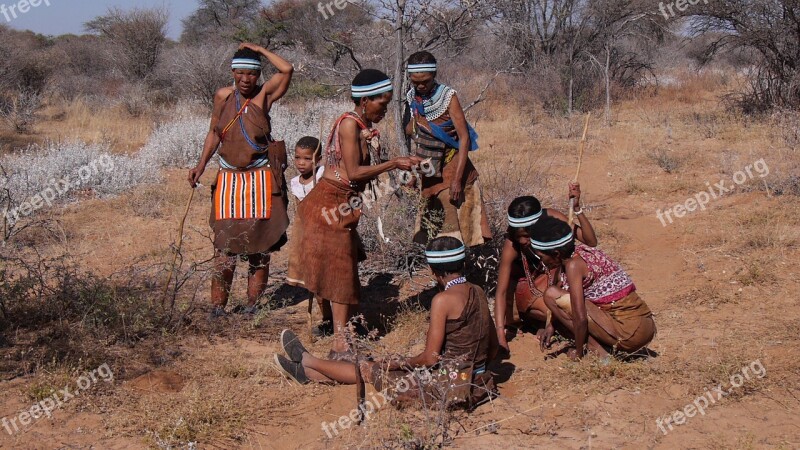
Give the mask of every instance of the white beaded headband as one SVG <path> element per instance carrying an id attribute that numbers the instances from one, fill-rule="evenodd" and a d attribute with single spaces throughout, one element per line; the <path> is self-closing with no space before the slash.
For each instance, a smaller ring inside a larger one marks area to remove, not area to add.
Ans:
<path id="1" fill-rule="evenodd" d="M 351 96 L 355 98 L 369 97 L 387 92 L 393 90 L 392 79 L 388 79 L 366 86 L 361 86 L 351 85 Z"/>
<path id="2" fill-rule="evenodd" d="M 425 254 L 429 264 L 440 264 L 460 261 L 465 259 L 466 251 L 465 247 L 463 245 L 458 248 L 450 250 L 436 251 L 426 251 Z"/>
<path id="3" fill-rule="evenodd" d="M 508 215 L 508 223 L 510 227 L 515 228 L 522 228 L 530 226 L 535 224 L 541 217 L 543 213 L 541 209 L 540 211 L 532 215 L 527 217 L 517 218 Z"/>
<path id="4" fill-rule="evenodd" d="M 261 70 L 262 66 L 260 61 L 256 59 L 244 58 L 236 58 L 232 59 L 231 68 L 234 69 Z"/>
<path id="5" fill-rule="evenodd" d="M 561 247 L 566 244 L 573 240 L 573 232 L 570 230 L 569 234 L 555 241 L 547 242 L 543 242 L 530 239 L 530 245 L 533 249 L 543 251 L 548 250 L 552 250 Z"/>
<path id="6" fill-rule="evenodd" d="M 422 73 L 437 72 L 437 63 L 423 63 L 421 64 L 408 64 L 408 73 Z"/>

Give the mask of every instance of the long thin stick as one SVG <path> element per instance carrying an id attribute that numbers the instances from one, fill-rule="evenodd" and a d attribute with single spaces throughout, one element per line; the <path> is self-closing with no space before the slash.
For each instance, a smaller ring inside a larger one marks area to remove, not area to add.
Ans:
<path id="1" fill-rule="evenodd" d="M 325 123 L 324 116 L 320 116 L 320 129 L 318 143 L 317 147 L 314 152 L 312 159 L 313 170 L 312 177 L 312 189 L 316 187 L 317 181 L 317 162 L 321 152 Z M 313 307 L 315 299 L 315 295 L 312 293 L 309 298 L 307 311 L 309 336 L 310 340 L 314 343 L 313 326 Z"/>
<path id="2" fill-rule="evenodd" d="M 589 122 L 591 113 L 587 113 L 584 126 L 582 137 L 580 142 L 580 146 L 578 162 L 576 174 L 573 180 L 574 182 L 578 182 L 582 164 Z M 568 222 L 571 228 L 574 221 L 574 198 L 570 198 L 569 213 Z"/>
<path id="3" fill-rule="evenodd" d="M 320 116 L 320 129 L 318 143 L 317 147 L 314 152 L 312 159 L 313 170 L 312 177 L 313 181 L 312 188 L 316 187 L 317 181 L 316 175 L 318 170 L 317 165 L 318 157 L 320 157 L 321 150 L 324 130 L 324 122 L 325 124 L 324 116 Z"/>
<path id="4" fill-rule="evenodd" d="M 357 399 L 357 408 L 359 412 L 358 416 L 357 425 L 361 425 L 365 419 L 364 413 L 365 411 L 365 383 L 360 368 L 360 360 L 358 352 L 354 344 L 355 356 L 355 366 L 357 383 L 356 384 L 357 389 L 356 393 Z"/>
<path id="5" fill-rule="evenodd" d="M 169 274 L 165 284 L 161 304 L 163 306 L 166 300 L 169 286 L 175 271 L 178 256 L 181 250 L 183 238 L 185 222 L 188 215 L 195 191 L 193 187 L 186 205 L 185 211 L 181 219 L 178 229 L 178 240 L 176 248 L 174 252 L 174 256 Z"/>
<path id="6" fill-rule="evenodd" d="M 313 331 L 313 308 L 314 302 L 316 298 L 315 294 L 309 292 L 310 296 L 309 296 L 307 312 L 308 320 L 308 332 L 309 338 L 312 343 L 316 341 Z"/>

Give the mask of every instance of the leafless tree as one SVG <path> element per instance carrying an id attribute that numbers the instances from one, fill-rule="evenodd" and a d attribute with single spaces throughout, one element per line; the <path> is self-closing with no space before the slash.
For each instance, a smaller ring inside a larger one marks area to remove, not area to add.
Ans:
<path id="1" fill-rule="evenodd" d="M 570 37 L 576 25 L 575 21 L 579 14 L 582 0 L 501 0 L 494 3 L 493 32 L 504 38 L 505 42 L 512 50 L 514 55 L 521 61 L 526 61 L 532 64 L 537 64 L 539 56 L 552 56 L 562 51 L 574 42 Z"/>
<path id="2" fill-rule="evenodd" d="M 177 74 L 182 92 L 204 103 L 208 106 L 212 106 L 214 94 L 217 90 L 231 82 L 231 78 L 229 61 L 234 47 L 228 44 L 220 44 L 207 43 L 196 46 L 181 45 L 165 51 L 164 58 L 158 68 L 159 78 L 174 81 Z"/>
<path id="3" fill-rule="evenodd" d="M 749 88 L 740 97 L 740 106 L 747 112 L 760 112 L 776 107 L 800 108 L 800 0 L 721 0 L 706 3 L 702 2 L 682 14 L 690 17 L 690 28 L 694 33 L 713 37 L 705 52 L 705 62 L 720 53 L 745 49 L 753 51 L 759 57 L 751 73 Z"/>
<path id="4" fill-rule="evenodd" d="M 260 16 L 262 5 L 261 0 L 200 0 L 198 9 L 191 15 L 183 20 L 184 29 L 180 39 L 183 43 L 194 45 L 211 42 L 243 40 L 252 34 Z"/>
<path id="5" fill-rule="evenodd" d="M 605 96 L 605 121 L 607 126 L 611 124 L 612 79 L 625 80 L 631 77 L 629 70 L 635 73 L 650 69 L 650 65 L 639 56 L 643 48 L 630 49 L 622 45 L 627 38 L 634 38 L 640 42 L 650 40 L 659 35 L 661 29 L 659 25 L 660 15 L 652 9 L 650 4 L 640 0 L 589 0 L 588 11 L 591 26 L 595 33 L 596 51 L 589 54 L 592 60 L 602 68 Z"/>
<path id="6" fill-rule="evenodd" d="M 464 52 L 469 41 L 481 28 L 490 14 L 489 3 L 482 0 L 365 0 L 365 4 L 373 8 L 375 18 L 385 25 L 379 28 L 382 38 L 392 43 L 391 56 L 386 60 L 387 70 L 392 71 L 395 82 L 392 111 L 398 148 L 402 154 L 406 154 L 408 149 L 402 126 L 405 94 L 407 87 L 405 80 L 405 64 L 409 53 L 421 50 L 434 51 L 441 57 L 454 57 Z"/>
<path id="7" fill-rule="evenodd" d="M 526 68 L 528 75 L 550 77 L 555 70 L 561 79 L 558 97 L 567 97 L 557 103 L 565 104 L 568 113 L 572 114 L 576 97 L 586 99 L 588 93 L 594 92 L 598 83 L 603 82 L 605 94 L 606 116 L 610 121 L 611 91 L 615 81 L 630 85 L 650 67 L 646 46 L 633 47 L 630 43 L 658 40 L 659 28 L 655 23 L 657 10 L 651 11 L 649 6 L 641 0 L 624 0 L 617 2 L 609 0 L 502 0 L 495 3 L 491 30 L 504 41 L 510 51 L 508 56 Z"/>
<path id="8" fill-rule="evenodd" d="M 132 78 L 141 80 L 147 78 L 156 66 L 166 41 L 166 27 L 168 20 L 168 14 L 163 8 L 145 9 L 136 8 L 125 11 L 118 8 L 110 8 L 106 15 L 100 16 L 86 23 L 84 28 L 90 32 L 95 33 L 107 39 L 115 48 L 119 52 L 116 59 L 117 66 L 123 73 Z"/>
<path id="9" fill-rule="evenodd" d="M 31 89 L 25 88 L 19 88 L 13 94 L 0 102 L 0 116 L 16 133 L 28 133 L 36 120 L 36 113 L 39 109 L 42 103 L 42 94 Z"/>

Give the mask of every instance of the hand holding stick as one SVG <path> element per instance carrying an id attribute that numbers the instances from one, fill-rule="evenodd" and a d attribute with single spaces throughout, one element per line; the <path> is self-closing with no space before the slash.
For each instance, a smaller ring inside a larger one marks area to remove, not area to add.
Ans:
<path id="1" fill-rule="evenodd" d="M 591 113 L 587 113 L 584 126 L 582 137 L 580 142 L 580 146 L 578 162 L 576 173 L 573 181 L 577 183 L 580 174 L 582 162 L 585 146 L 589 122 Z M 574 198 L 570 198 L 568 221 L 568 223 L 572 228 L 574 221 Z"/>

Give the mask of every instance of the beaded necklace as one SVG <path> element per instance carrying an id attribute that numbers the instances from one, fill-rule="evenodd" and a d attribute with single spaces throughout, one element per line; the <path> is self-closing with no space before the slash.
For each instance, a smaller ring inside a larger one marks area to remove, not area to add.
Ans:
<path id="1" fill-rule="evenodd" d="M 539 297 L 545 295 L 535 285 L 535 279 L 532 277 L 527 258 L 522 252 L 521 257 L 524 271 L 528 282 L 529 289 L 534 298 Z M 552 271 L 548 268 L 542 263 L 543 272 L 547 274 L 548 282 L 548 286 L 555 286 L 555 281 L 556 271 Z"/>
<path id="2" fill-rule="evenodd" d="M 445 291 L 452 287 L 457 285 L 464 284 L 467 282 L 466 278 L 463 276 L 456 278 L 446 283 L 446 284 L 444 288 Z"/>
<path id="3" fill-rule="evenodd" d="M 412 106 L 412 110 L 418 113 L 422 113 L 426 118 L 430 122 L 434 121 L 443 115 L 448 111 L 451 100 L 456 91 L 448 86 L 436 83 L 429 94 L 425 96 L 417 95 L 416 89 L 412 88 L 407 94 L 407 103 Z M 416 104 L 416 108 L 414 108 L 412 104 Z"/>

